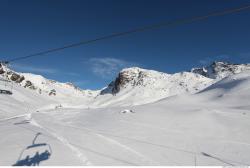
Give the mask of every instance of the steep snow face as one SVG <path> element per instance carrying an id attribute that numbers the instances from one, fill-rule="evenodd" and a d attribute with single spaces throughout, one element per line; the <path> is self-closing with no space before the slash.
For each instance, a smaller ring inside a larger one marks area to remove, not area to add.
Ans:
<path id="1" fill-rule="evenodd" d="M 250 70 L 250 64 L 233 64 L 226 62 L 214 62 L 210 65 L 202 68 L 193 68 L 191 71 L 191 72 L 199 74 L 209 78 L 216 79 L 222 79 L 230 75 L 239 73 L 246 70 Z"/>
<path id="2" fill-rule="evenodd" d="M 160 72 L 133 67 L 134 68 L 128 68 L 121 71 L 115 81 L 111 82 L 108 87 L 101 91 L 100 95 L 98 95 L 94 104 L 103 105 L 124 105 L 122 106 L 130 105 L 134 105 L 143 104 L 151 102 L 158 100 L 162 98 L 185 93 L 194 93 L 203 89 L 212 84 L 213 80 L 198 74 L 188 72 L 184 72 L 173 74 L 168 74 Z"/>

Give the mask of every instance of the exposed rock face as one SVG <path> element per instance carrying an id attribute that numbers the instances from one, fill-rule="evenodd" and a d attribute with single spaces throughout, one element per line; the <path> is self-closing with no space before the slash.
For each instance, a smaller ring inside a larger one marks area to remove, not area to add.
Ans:
<path id="1" fill-rule="evenodd" d="M 33 83 L 31 81 L 27 80 L 24 86 L 26 88 L 32 89 L 33 90 L 37 90 L 37 86 L 36 88 Z"/>
<path id="2" fill-rule="evenodd" d="M 214 62 L 210 65 L 205 67 L 199 68 L 193 68 L 191 71 L 191 72 L 199 74 L 209 78 L 216 79 L 221 79 L 226 77 L 230 75 L 239 73 L 245 70 L 250 70 L 250 64 L 233 64 L 226 62 Z"/>
<path id="3" fill-rule="evenodd" d="M 12 73 L 11 77 L 9 78 L 13 81 L 17 81 L 21 76 L 15 73 Z"/>
<path id="4" fill-rule="evenodd" d="M 112 92 L 116 94 L 117 93 L 120 91 L 121 87 L 125 87 L 127 83 L 130 83 L 134 84 L 134 82 L 132 82 L 136 79 L 134 78 L 137 78 L 137 74 L 133 72 L 123 71 L 119 73 L 117 78 L 115 79 L 114 86 Z"/>
<path id="5" fill-rule="evenodd" d="M 134 68 L 133 71 L 131 67 L 130 69 L 125 70 L 120 72 L 114 83 L 113 93 L 118 93 L 122 87 L 126 87 L 127 84 L 130 84 L 132 86 L 139 86 L 139 85 L 143 86 L 144 84 L 144 79 L 148 77 L 149 77 L 146 71 L 142 71 L 142 70 L 138 68 Z"/>
<path id="6" fill-rule="evenodd" d="M 177 93 L 182 92 L 191 92 L 196 91 L 205 86 L 207 82 L 211 82 L 211 80 L 195 73 L 185 72 L 173 74 L 168 74 L 151 70 L 142 69 L 137 67 L 133 67 L 131 68 L 123 69 L 118 75 L 116 79 L 109 84 L 107 88 L 103 89 L 100 94 L 102 95 L 107 94 L 111 94 L 115 95 L 120 92 L 123 91 L 127 92 L 132 89 L 137 89 L 136 94 L 147 94 L 147 95 L 159 93 L 164 95 Z"/>
<path id="7" fill-rule="evenodd" d="M 0 74 L 5 76 L 7 79 L 8 80 L 10 80 L 17 83 L 21 83 L 24 79 L 25 80 L 24 76 L 14 72 L 8 69 L 5 65 L 0 63 Z"/>
<path id="8" fill-rule="evenodd" d="M 0 64 L 0 74 L 4 74 L 5 72 L 3 67 L 1 63 Z"/>
<path id="9" fill-rule="evenodd" d="M 124 87 L 124 89 L 127 85 L 134 86 L 139 85 L 143 85 L 143 79 L 148 75 L 139 68 L 135 67 L 133 68 L 131 68 L 125 69 L 120 72 L 119 73 L 116 79 L 110 83 L 106 89 L 102 90 L 100 94 L 102 95 L 110 92 L 115 95 L 117 93 Z"/>
<path id="10" fill-rule="evenodd" d="M 20 83 L 25 80 L 25 77 L 24 76 L 20 76 L 16 81 L 18 83 Z"/>
<path id="11" fill-rule="evenodd" d="M 191 72 L 199 74 L 203 76 L 208 77 L 208 73 L 206 68 L 205 70 L 204 66 L 203 68 L 193 68 L 191 71 Z"/>
<path id="12" fill-rule="evenodd" d="M 27 87 L 31 87 L 33 85 L 30 81 L 26 81 L 25 86 L 24 84 L 25 89 Z"/>

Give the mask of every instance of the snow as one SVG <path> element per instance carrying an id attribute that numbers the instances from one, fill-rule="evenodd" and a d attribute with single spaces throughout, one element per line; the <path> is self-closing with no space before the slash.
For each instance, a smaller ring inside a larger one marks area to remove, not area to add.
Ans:
<path id="1" fill-rule="evenodd" d="M 40 75 L 36 75 L 28 73 L 21 73 L 25 78 L 27 82 L 27 80 L 32 81 L 33 84 L 40 89 L 45 92 L 48 93 L 52 90 L 54 89 L 56 90 L 56 94 L 58 99 L 66 99 L 70 96 L 79 97 L 85 98 L 83 97 L 94 97 L 95 93 L 94 91 L 85 90 L 81 90 L 70 83 L 62 83 L 51 80 L 49 80 Z M 93 95 L 93 96 L 91 95 L 92 93 Z M 23 84 L 25 83 L 24 81 Z"/>
<path id="2" fill-rule="evenodd" d="M 131 68 L 128 68 L 121 71 L 125 79 L 130 81 L 124 85 L 121 89 L 115 96 L 110 93 L 111 88 L 107 88 L 108 91 L 105 91 L 105 94 L 99 95 L 96 98 L 93 103 L 94 106 L 102 107 L 109 106 L 131 106 L 145 104 L 153 102 L 159 100 L 163 98 L 172 96 L 186 93 L 191 94 L 195 93 L 207 87 L 212 84 L 214 80 L 203 76 L 198 74 L 188 72 L 184 72 L 172 74 L 168 74 L 151 70 L 147 70 L 140 68 L 135 67 Z"/>
<path id="3" fill-rule="evenodd" d="M 13 95 L 6 95 L 0 94 L 0 165 L 30 164 L 49 165 L 146 165 L 187 165 L 198 165 L 202 166 L 209 165 L 220 165 L 224 166 L 237 165 L 250 165 L 250 105 L 249 101 L 250 95 L 250 71 L 245 70 L 236 74 L 232 74 L 218 81 L 204 77 L 202 75 L 186 72 L 174 74 L 167 74 L 154 71 L 145 71 L 147 77 L 143 76 L 143 85 L 132 86 L 130 82 L 116 95 L 107 94 L 91 99 L 86 98 L 73 89 L 69 89 L 63 93 L 66 87 L 72 88 L 64 84 L 49 82 L 40 76 L 30 75 L 29 80 L 38 81 L 34 84 L 44 89 L 55 87 L 61 95 L 57 97 L 40 94 L 33 90 L 25 88 L 13 82 Z M 0 80 L 0 87 L 5 87 L 5 82 Z M 135 77 L 132 81 L 137 81 L 137 76 L 135 72 Z M 136 72 L 142 69 L 129 69 Z M 166 92 L 162 91 L 163 87 L 167 88 Z M 48 82 L 45 86 L 41 82 Z M 187 88 L 192 91 L 186 92 Z M 29 159 L 25 160 L 28 155 Z M 195 87 L 199 89 L 191 89 Z"/>

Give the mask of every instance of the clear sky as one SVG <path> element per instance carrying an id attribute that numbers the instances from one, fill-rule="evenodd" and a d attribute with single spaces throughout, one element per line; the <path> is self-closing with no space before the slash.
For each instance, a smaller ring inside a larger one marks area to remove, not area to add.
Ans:
<path id="1" fill-rule="evenodd" d="M 135 66 L 171 73 L 188 70 L 193 67 L 202 66 L 214 60 L 223 60 L 230 61 L 234 63 L 245 63 L 250 62 L 250 10 L 218 17 L 213 17 L 206 20 L 184 25 L 142 32 L 65 50 L 38 57 L 16 62 L 11 65 L 16 71 L 29 72 L 43 75 L 47 78 L 54 79 L 63 82 L 70 81 L 83 88 L 95 89 L 101 88 L 108 84 L 122 68 L 126 67 Z M 35 53 L 40 51 L 94 38 L 116 32 L 120 32 L 150 24 L 166 21 L 206 14 L 215 11 L 242 6 L 243 5 L 250 4 L 250 0 L 0 0 L 0 59 L 3 60 Z"/>

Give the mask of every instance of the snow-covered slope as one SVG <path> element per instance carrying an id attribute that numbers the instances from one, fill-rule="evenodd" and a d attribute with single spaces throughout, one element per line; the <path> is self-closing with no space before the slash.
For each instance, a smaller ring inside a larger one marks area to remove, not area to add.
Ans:
<path id="1" fill-rule="evenodd" d="M 246 105 L 250 108 L 250 96 L 249 98 L 250 92 L 250 70 L 246 70 L 242 72 L 234 75 L 231 75 L 219 81 L 205 89 L 201 91 L 199 95 L 205 95 L 204 97 L 211 99 L 213 99 L 219 102 L 223 101 L 223 104 L 225 101 L 228 107 L 234 106 L 233 107 L 237 106 Z"/>
<path id="2" fill-rule="evenodd" d="M 246 71 L 227 77 L 196 94 L 183 94 L 166 98 L 156 102 L 132 107 L 111 107 L 91 109 L 69 108 L 43 110 L 22 116 L 17 116 L 11 119 L 7 118 L 0 120 L 0 148 L 0 165 L 26 165 L 30 164 L 51 165 L 181 165 L 219 165 L 224 166 L 241 165 L 250 165 L 250 105 L 249 101 L 250 97 L 250 71 Z M 10 112 L 19 105 L 15 105 L 13 108 L 9 107 Z M 1 109 L 9 105 L 0 104 Z M 12 99 L 12 105 L 17 104 Z M 6 98 L 0 97 L 1 101 Z"/>
<path id="3" fill-rule="evenodd" d="M 35 111 L 39 108 L 44 106 L 48 106 L 52 104 L 58 104 L 58 102 L 50 97 L 45 95 L 41 95 L 36 93 L 32 90 L 26 89 L 15 83 L 9 83 L 11 82 L 6 83 L 6 81 L 1 78 L 0 79 L 0 87 L 1 89 L 10 91 L 12 93 L 11 95 L 7 94 L 0 94 L 0 118 L 10 117 L 16 115 L 20 115 L 24 114 L 28 112 Z"/>
<path id="4" fill-rule="evenodd" d="M 96 91 L 86 90 L 82 90 L 71 83 L 62 83 L 52 80 L 47 79 L 40 75 L 33 74 L 29 73 L 19 73 L 12 70 L 8 68 L 4 65 L 0 63 L 0 76 L 5 77 L 5 79 L 10 80 L 26 88 L 28 88 L 35 91 L 40 94 L 43 94 L 51 96 L 55 96 L 58 98 L 64 98 L 70 96 L 80 96 L 93 97 L 95 96 L 97 92 Z"/>
<path id="5" fill-rule="evenodd" d="M 63 83 L 52 80 L 47 79 L 40 75 L 33 74 L 29 73 L 22 73 L 16 72 L 10 69 L 6 66 L 0 63 L 0 77 L 5 80 L 9 81 L 8 85 L 14 85 L 12 84 L 18 85 L 26 89 L 26 90 L 33 91 L 35 95 L 39 97 L 37 94 L 42 95 L 42 97 L 47 97 L 48 100 L 52 100 L 61 104 L 63 104 L 63 106 L 75 106 L 80 105 L 85 106 L 99 93 L 98 89 L 97 91 L 89 90 L 83 90 L 75 86 L 71 83 Z"/>
<path id="6" fill-rule="evenodd" d="M 156 101 L 169 96 L 186 93 L 194 93 L 208 86 L 212 83 L 212 79 L 210 79 L 198 74 L 188 72 L 184 72 L 173 74 L 168 74 L 151 70 L 148 70 L 135 67 L 122 70 L 114 81 L 109 84 L 109 86 L 102 90 L 93 91 L 91 90 L 82 90 L 69 83 L 62 83 L 47 79 L 42 76 L 28 73 L 18 73 L 9 69 L 5 66 L 1 65 L 0 70 L 0 76 L 1 76 L 16 83 L 25 88 L 32 90 L 41 95 L 48 95 L 65 106 L 99 107 L 110 106 L 122 106 L 143 104 Z"/>
<path id="7" fill-rule="evenodd" d="M 144 104 L 158 100 L 167 97 L 180 94 L 189 93 L 195 93 L 205 88 L 213 83 L 213 80 L 198 74 L 188 72 L 184 72 L 173 74 L 169 74 L 135 67 L 131 68 L 124 69 L 119 73 L 117 78 L 112 82 L 111 82 L 107 88 L 103 89 L 94 102 L 94 104 L 99 106 L 116 105 L 124 106 L 133 105 Z"/>
<path id="8" fill-rule="evenodd" d="M 34 86 L 39 94 L 44 94 L 49 96 L 56 100 L 65 106 L 74 106 L 81 105 L 85 106 L 90 102 L 92 101 L 95 96 L 99 93 L 99 91 L 87 90 L 82 90 L 71 83 L 61 83 L 56 81 L 50 80 L 47 79 L 40 75 L 36 75 L 27 73 L 21 73 L 22 76 L 24 76 L 25 80 L 24 80 L 27 84 L 27 81 L 32 81 L 32 86 Z"/>
<path id="9" fill-rule="evenodd" d="M 228 76 L 242 72 L 250 69 L 250 64 L 232 64 L 221 62 L 215 62 L 209 66 L 201 68 L 195 68 L 190 71 L 192 72 L 182 72 L 173 74 L 169 74 L 135 67 L 123 69 L 111 83 L 105 88 L 101 90 L 82 90 L 70 83 L 62 83 L 44 78 L 43 76 L 27 73 L 19 73 L 9 69 L 0 63 L 0 76 L 13 82 L 29 90 L 32 90 L 38 94 L 50 97 L 55 101 L 59 103 L 64 107 L 73 107 L 96 108 L 110 106 L 130 106 L 151 103 L 167 97 L 183 94 L 193 94 L 202 90 L 214 83 Z"/>

